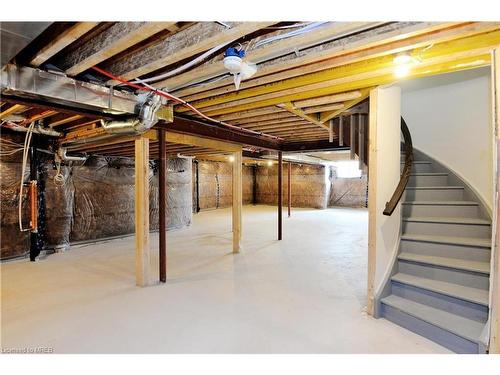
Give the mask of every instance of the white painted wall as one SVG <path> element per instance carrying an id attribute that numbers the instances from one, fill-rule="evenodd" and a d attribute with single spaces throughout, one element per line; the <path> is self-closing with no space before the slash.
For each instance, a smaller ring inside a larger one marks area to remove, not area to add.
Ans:
<path id="1" fill-rule="evenodd" d="M 378 88 L 372 91 L 370 98 L 370 124 L 369 187 L 369 274 L 369 299 L 373 297 L 377 295 L 389 273 L 398 249 L 401 223 L 401 210 L 400 203 L 391 216 L 384 216 L 383 212 L 386 203 L 391 197 L 400 179 L 400 142 L 401 138 L 400 127 L 400 108 L 401 92 L 398 86 L 383 88 Z M 370 288 L 374 295 L 370 296 Z"/>
<path id="2" fill-rule="evenodd" d="M 484 68 L 412 80 L 402 84 L 402 114 L 406 121 L 411 133 L 414 146 L 453 170 L 476 190 L 491 210 L 493 202 L 493 162 L 491 109 L 490 68 Z"/>

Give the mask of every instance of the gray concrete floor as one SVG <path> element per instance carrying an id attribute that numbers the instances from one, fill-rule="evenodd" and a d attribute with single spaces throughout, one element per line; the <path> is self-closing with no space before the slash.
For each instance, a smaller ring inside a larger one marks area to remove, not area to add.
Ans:
<path id="1" fill-rule="evenodd" d="M 195 216 L 191 228 L 168 232 L 168 283 L 144 288 L 134 287 L 134 237 L 76 247 L 65 253 L 51 255 L 35 263 L 23 260 L 2 264 L 1 346 L 5 348 L 36 347 L 52 347 L 55 353 L 383 353 L 446 353 L 446 349 L 383 319 L 373 319 L 364 312 L 366 287 L 367 211 L 363 209 L 332 209 L 322 210 L 294 209 L 291 218 L 284 217 L 284 241 L 276 241 L 276 208 L 267 206 L 245 206 L 243 212 L 243 253 L 231 255 L 231 209 L 203 212 Z M 157 233 L 151 235 L 152 263 L 157 270 Z"/>

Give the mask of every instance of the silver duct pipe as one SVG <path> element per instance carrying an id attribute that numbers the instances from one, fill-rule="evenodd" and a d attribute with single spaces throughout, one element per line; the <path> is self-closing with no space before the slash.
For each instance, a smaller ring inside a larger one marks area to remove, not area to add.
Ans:
<path id="1" fill-rule="evenodd" d="M 123 121 L 109 121 L 101 120 L 101 125 L 108 134 L 141 134 L 152 128 L 158 121 L 157 112 L 163 104 L 162 102 L 162 98 L 151 91 L 147 96 L 144 102 L 140 108 L 138 117 Z"/>
<path id="2" fill-rule="evenodd" d="M 67 155 L 67 149 L 63 147 L 60 147 L 57 151 L 57 155 L 61 160 L 66 162 L 73 161 L 83 161 L 83 162 L 87 160 L 87 156 L 73 156 Z"/>
<path id="3" fill-rule="evenodd" d="M 177 158 L 183 159 L 192 160 L 196 158 L 196 156 L 190 156 L 182 155 L 181 153 L 177 153 Z"/>

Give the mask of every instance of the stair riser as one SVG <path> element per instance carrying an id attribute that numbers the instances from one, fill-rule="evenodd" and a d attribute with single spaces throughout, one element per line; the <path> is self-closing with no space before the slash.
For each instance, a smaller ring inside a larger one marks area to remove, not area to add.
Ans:
<path id="1" fill-rule="evenodd" d="M 463 189 L 406 189 L 404 196 L 403 201 L 413 201 L 417 200 L 424 201 L 454 201 L 463 200 Z"/>
<path id="2" fill-rule="evenodd" d="M 411 222 L 403 221 L 402 226 L 402 230 L 404 234 L 414 234 L 437 235 L 455 237 L 489 238 L 491 237 L 491 226 L 486 225 L 459 224 L 427 222 Z"/>
<path id="3" fill-rule="evenodd" d="M 412 167 L 411 172 L 414 173 L 426 173 L 433 172 L 432 163 L 425 163 L 421 164 L 417 163 L 418 164 L 413 164 Z M 404 168 L 404 164 L 401 164 L 401 172 Z"/>
<path id="4" fill-rule="evenodd" d="M 479 349 L 477 344 L 462 338 L 452 333 L 437 327 L 403 312 L 388 305 L 382 304 L 382 316 L 396 324 L 403 327 L 443 346 L 454 352 L 463 354 L 478 353 Z"/>
<path id="5" fill-rule="evenodd" d="M 462 259 L 488 262 L 491 257 L 491 253 L 489 249 L 479 247 L 463 246 L 448 244 L 444 244 L 424 242 L 414 241 L 402 240 L 400 246 L 401 251 L 423 255 L 439 256 L 458 259 Z"/>
<path id="6" fill-rule="evenodd" d="M 391 284 L 392 294 L 410 300 L 464 317 L 470 319 L 480 322 L 485 323 L 488 317 L 488 308 L 485 306 L 463 300 L 413 286 L 392 281 Z"/>
<path id="7" fill-rule="evenodd" d="M 403 216 L 419 216 L 442 217 L 462 217 L 473 218 L 478 217 L 479 213 L 478 206 L 473 205 L 471 206 L 464 206 L 442 205 L 423 205 L 405 204 L 401 206 L 403 211 Z"/>
<path id="8" fill-rule="evenodd" d="M 428 176 L 422 175 L 424 176 L 411 176 L 408 183 L 408 186 L 446 186 L 448 183 L 447 178 L 448 180 L 447 176 Z"/>
<path id="9" fill-rule="evenodd" d="M 489 278 L 487 274 L 476 273 L 463 270 L 445 268 L 426 264 L 423 264 L 399 260 L 397 265 L 398 267 L 398 272 L 404 273 L 420 277 L 452 283 L 480 289 L 489 290 Z"/>

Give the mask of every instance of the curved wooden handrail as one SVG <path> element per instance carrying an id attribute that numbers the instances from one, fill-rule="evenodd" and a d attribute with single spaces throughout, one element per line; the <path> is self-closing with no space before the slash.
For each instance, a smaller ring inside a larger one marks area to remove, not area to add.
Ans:
<path id="1" fill-rule="evenodd" d="M 404 119 L 401 116 L 401 131 L 403 135 L 404 140 L 405 154 L 405 162 L 403 170 L 401 174 L 400 180 L 390 200 L 386 204 L 383 214 L 387 216 L 391 216 L 393 212 L 400 200 L 408 183 L 411 173 L 412 166 L 414 158 L 412 142 L 411 135 Z"/>

